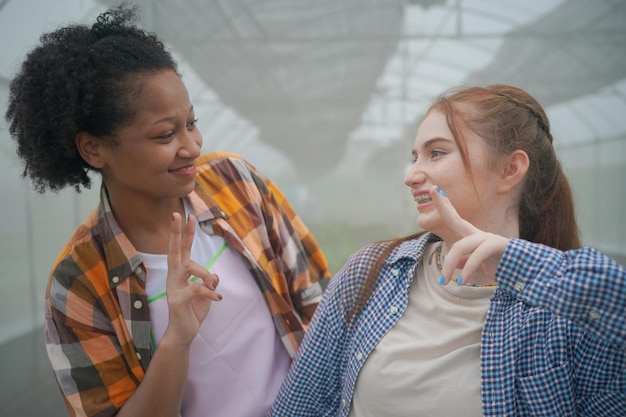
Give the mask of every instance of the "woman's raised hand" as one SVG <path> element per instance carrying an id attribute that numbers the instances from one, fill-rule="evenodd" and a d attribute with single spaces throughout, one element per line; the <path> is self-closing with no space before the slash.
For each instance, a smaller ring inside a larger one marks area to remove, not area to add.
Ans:
<path id="1" fill-rule="evenodd" d="M 196 335 L 202 322 L 206 318 L 212 302 L 221 300 L 222 296 L 215 291 L 218 284 L 218 279 L 217 275 L 212 274 L 203 267 L 190 259 L 195 227 L 195 220 L 193 216 L 189 216 L 183 232 L 182 219 L 179 213 L 173 213 L 167 254 L 168 272 L 166 285 L 167 299 L 169 311 L 169 323 L 163 338 L 170 337 L 174 343 L 189 344 Z M 193 274 L 200 279 L 193 282 L 189 279 Z"/>
<path id="2" fill-rule="evenodd" d="M 442 219 L 457 236 L 457 240 L 450 246 L 444 260 L 442 271 L 443 285 L 449 282 L 455 269 L 462 269 L 461 275 L 456 283 L 460 285 L 467 284 L 486 285 L 495 282 L 495 273 L 508 241 L 507 237 L 482 231 L 460 217 L 458 213 L 450 201 L 438 187 L 433 186 L 430 191 L 430 195 Z"/>

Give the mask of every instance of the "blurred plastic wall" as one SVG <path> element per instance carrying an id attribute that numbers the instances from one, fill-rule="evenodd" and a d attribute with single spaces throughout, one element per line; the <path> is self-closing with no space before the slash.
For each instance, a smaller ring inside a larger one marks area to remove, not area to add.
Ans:
<path id="1" fill-rule="evenodd" d="M 319 179 L 304 185 L 294 181 L 293 171 L 277 163 L 279 150 L 262 149 L 252 141 L 219 142 L 220 133 L 208 132 L 205 150 L 216 149 L 240 153 L 272 178 L 285 192 L 317 237 L 331 262 L 331 268 L 336 270 L 347 255 L 368 241 L 412 232 L 416 229 L 414 204 L 402 181 L 403 170 L 408 162 L 410 142 L 415 132 L 409 127 L 408 139 L 393 153 L 398 169 L 383 172 L 370 166 L 370 161 L 382 158 L 380 148 L 365 141 L 353 142 L 347 146 L 345 156 L 335 169 Z M 44 295 L 50 267 L 60 249 L 83 218 L 96 206 L 99 180 L 94 181 L 94 188 L 79 195 L 70 189 L 57 194 L 40 195 L 34 192 L 29 182 L 21 179 L 22 167 L 15 154 L 15 146 L 9 136 L 4 118 L 7 102 L 8 78 L 2 76 L 0 83 L 0 193 L 0 343 L 37 328 L 43 324 Z M 558 153 L 574 188 L 580 225 L 585 243 L 599 248 L 622 262 L 626 259 L 626 117 L 614 116 L 615 134 L 588 132 L 580 141 L 569 140 L 576 125 L 576 114 L 570 118 L 559 116 L 560 122 L 553 125 Z M 624 108 L 626 89 L 623 81 L 617 87 L 617 103 L 605 103 L 607 112 L 612 108 Z M 83 16 L 91 12 L 92 2 L 83 1 L 76 15 Z M 547 107 L 549 117 L 561 111 L 557 108 Z M 228 132 L 241 127 L 231 126 L 222 129 Z M 333 152 L 333 149 L 320 149 L 319 152 Z M 6 36 L 0 42 L 12 41 Z M 14 56 L 1 58 L 16 60 Z"/>

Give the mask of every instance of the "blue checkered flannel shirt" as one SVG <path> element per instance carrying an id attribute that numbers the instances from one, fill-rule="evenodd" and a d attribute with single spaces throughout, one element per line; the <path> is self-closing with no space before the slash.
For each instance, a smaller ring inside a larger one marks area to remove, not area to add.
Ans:
<path id="1" fill-rule="evenodd" d="M 565 252 L 511 238 L 495 275 L 499 286 L 493 296 L 482 334 L 481 355 L 481 387 L 484 416 L 626 416 L 626 269 L 594 249 L 584 248 Z M 409 289 L 417 263 L 421 262 L 426 244 L 439 239 L 436 235 L 426 234 L 416 239 L 405 242 L 391 252 L 382 268 L 375 291 L 355 324 L 347 326 L 346 310 L 353 305 L 361 285 L 386 243 L 376 243 L 363 248 L 350 257 L 344 266 L 331 281 L 308 329 L 301 347 L 270 414 L 274 417 L 348 416 L 357 376 L 368 356 L 384 335 L 398 320 L 407 306 Z"/>

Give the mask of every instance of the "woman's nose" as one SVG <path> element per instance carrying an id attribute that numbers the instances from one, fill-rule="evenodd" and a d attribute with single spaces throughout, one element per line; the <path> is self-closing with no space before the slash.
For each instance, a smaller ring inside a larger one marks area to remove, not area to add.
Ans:
<path id="1" fill-rule="evenodd" d="M 201 150 L 202 142 L 202 138 L 200 132 L 196 130 L 185 133 L 183 140 L 181 142 L 181 146 L 179 150 L 179 156 L 186 158 L 195 158 L 199 156 Z"/>
<path id="2" fill-rule="evenodd" d="M 426 177 L 418 162 L 415 162 L 409 166 L 406 172 L 404 180 L 405 185 L 409 187 L 413 185 L 418 184 L 424 181 Z"/>

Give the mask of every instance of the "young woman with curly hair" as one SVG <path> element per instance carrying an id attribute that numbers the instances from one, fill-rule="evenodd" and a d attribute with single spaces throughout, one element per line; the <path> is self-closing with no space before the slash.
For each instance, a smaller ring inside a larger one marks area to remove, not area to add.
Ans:
<path id="1" fill-rule="evenodd" d="M 24 175 L 31 178 L 38 192 L 91 186 L 90 172 L 102 177 L 100 205 L 77 229 L 52 266 L 46 298 L 45 334 L 48 353 L 70 416 L 264 416 L 270 407 L 322 293 L 323 283 L 329 276 L 326 260 L 315 240 L 276 185 L 240 157 L 225 153 L 201 153 L 202 142 L 193 106 L 172 58 L 158 38 L 132 24 L 137 11 L 123 6 L 101 14 L 92 26 L 71 25 L 46 34 L 27 57 L 11 84 L 7 120 L 25 166 Z"/>

